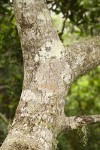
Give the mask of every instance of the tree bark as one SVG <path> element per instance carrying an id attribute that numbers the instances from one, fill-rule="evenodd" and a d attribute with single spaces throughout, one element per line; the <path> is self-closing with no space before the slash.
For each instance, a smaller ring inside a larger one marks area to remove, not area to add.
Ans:
<path id="1" fill-rule="evenodd" d="M 100 54 L 100 49 L 99 51 L 100 46 L 99 37 L 94 39 L 87 41 L 86 44 L 77 45 L 77 46 L 70 47 L 66 49 L 61 42 L 54 28 L 47 5 L 45 0 L 14 0 L 14 9 L 17 22 L 17 26 L 21 42 L 23 52 L 24 70 L 24 76 L 23 87 L 21 96 L 20 100 L 12 126 L 7 137 L 1 147 L 0 150 L 55 150 L 57 147 L 57 142 L 56 138 L 59 133 L 62 129 L 62 125 L 65 123 L 64 106 L 65 102 L 64 101 L 64 97 L 68 90 L 72 82 L 79 76 L 85 72 L 97 66 L 100 62 L 100 56 L 97 55 Z M 99 41 L 96 44 L 96 39 Z M 93 55 L 95 52 L 95 58 Z"/>
<path id="2" fill-rule="evenodd" d="M 67 117 L 66 116 L 65 121 L 62 125 L 62 131 L 68 129 L 66 130 L 71 130 L 76 129 L 85 125 L 95 124 L 96 123 L 100 123 L 100 115 L 91 115 L 87 116 L 83 115 L 85 116 L 77 116 Z"/>
<path id="3" fill-rule="evenodd" d="M 90 39 L 87 39 L 86 41 L 78 43 L 68 47 L 69 48 L 66 48 L 67 53 L 66 57 L 70 58 L 69 59 L 69 63 L 74 74 L 74 80 L 81 76 L 82 75 L 86 74 L 86 73 L 92 69 L 93 69 L 99 65 L 100 63 L 100 36 L 97 36 Z"/>

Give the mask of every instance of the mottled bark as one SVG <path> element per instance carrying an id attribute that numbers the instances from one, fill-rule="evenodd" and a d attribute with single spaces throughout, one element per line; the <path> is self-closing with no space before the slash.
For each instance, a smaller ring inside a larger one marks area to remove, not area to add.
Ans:
<path id="1" fill-rule="evenodd" d="M 72 81 L 82 74 L 87 70 L 99 64 L 100 60 L 98 54 L 100 54 L 99 49 L 99 40 L 97 45 L 94 46 L 93 40 L 89 40 L 90 42 L 81 46 L 70 47 L 65 49 L 58 36 L 56 32 L 52 23 L 49 11 L 46 4 L 45 0 L 14 0 L 14 9 L 17 22 L 17 26 L 21 42 L 23 52 L 24 68 L 24 75 L 23 88 L 20 100 L 13 123 L 8 135 L 3 144 L 0 150 L 55 150 L 57 146 L 56 138 L 59 133 L 62 129 L 62 126 L 65 122 L 66 118 L 64 114 L 64 95 L 67 93 Z M 93 44 L 94 48 L 91 48 Z M 93 54 L 95 53 L 95 59 Z M 67 124 L 71 122 L 69 122 L 69 120 Z"/>
<path id="2" fill-rule="evenodd" d="M 66 70 L 69 65 L 64 66 L 64 58 L 63 54 L 64 48 L 53 26 L 48 8 L 44 0 L 14 0 L 14 8 L 17 22 L 17 26 L 21 42 L 23 52 L 24 68 L 24 74 L 23 89 L 21 97 L 11 129 L 6 139 L 1 148 L 3 150 L 9 150 L 13 149 L 17 150 L 21 149 L 26 150 L 26 149 L 43 150 L 49 150 L 56 149 L 57 144 L 56 137 L 60 130 L 61 125 L 63 120 L 64 110 L 63 111 L 64 105 L 64 101 L 63 97 L 65 93 L 66 89 L 65 83 L 63 82 L 64 70 Z"/>
<path id="3" fill-rule="evenodd" d="M 95 124 L 96 123 L 100 123 L 100 115 L 91 115 L 87 116 L 83 115 L 85 116 L 79 116 L 65 117 L 65 121 L 62 125 L 62 128 L 61 133 L 62 131 L 68 129 L 66 130 L 71 130 L 76 129 L 85 125 Z"/>
<path id="4" fill-rule="evenodd" d="M 99 65 L 100 63 L 100 36 L 95 36 L 97 37 L 94 37 L 90 39 L 88 39 L 83 42 L 78 43 L 68 47 L 69 48 L 66 48 L 67 53 L 66 57 L 69 57 L 69 61 L 72 71 L 73 69 L 74 76 L 74 80 L 81 76 L 82 75 L 86 73 L 92 69 L 93 69 Z M 69 52 L 69 56 L 68 54 Z"/>

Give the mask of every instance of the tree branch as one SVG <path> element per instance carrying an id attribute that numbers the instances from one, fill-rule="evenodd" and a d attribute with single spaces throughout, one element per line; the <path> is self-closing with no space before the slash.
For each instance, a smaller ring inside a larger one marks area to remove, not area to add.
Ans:
<path id="1" fill-rule="evenodd" d="M 92 69 L 96 67 L 100 64 L 100 36 L 97 36 L 90 39 L 84 41 L 86 42 L 81 42 L 68 47 L 66 50 L 66 57 L 68 60 L 71 67 L 73 73 L 74 73 L 73 77 L 74 81 L 76 79 L 82 75 L 86 73 Z"/>
<path id="2" fill-rule="evenodd" d="M 77 116 L 67 117 L 64 119 L 65 123 L 64 121 L 64 126 L 62 128 L 63 130 L 67 129 L 70 130 L 77 129 L 79 127 L 83 127 L 81 126 L 88 125 L 98 123 L 100 123 L 100 115 L 91 115 L 87 116 L 83 115 L 85 116 Z"/>

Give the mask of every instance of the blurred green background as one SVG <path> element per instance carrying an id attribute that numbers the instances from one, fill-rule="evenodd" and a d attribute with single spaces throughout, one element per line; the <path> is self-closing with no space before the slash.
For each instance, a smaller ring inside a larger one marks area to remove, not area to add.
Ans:
<path id="1" fill-rule="evenodd" d="M 19 39 L 16 27 L 16 23 L 12 7 L 8 0 L 0 0 L 0 145 L 1 145 L 6 136 L 9 129 L 17 107 L 21 93 L 23 77 L 23 62 L 21 48 Z M 76 42 L 87 39 L 89 37 L 95 36 L 100 34 L 100 0 L 47 0 L 48 6 L 51 12 L 54 24 L 56 28 L 60 38 L 63 42 L 65 46 L 67 46 Z M 69 92 L 69 96 L 66 99 L 65 112 L 67 116 L 74 115 L 79 115 L 100 114 L 100 66 L 86 75 L 77 80 L 72 86 Z M 84 145 L 84 135 L 81 129 L 70 131 L 63 133 L 58 136 L 59 143 L 58 144 L 58 150 L 100 150 L 100 124 L 95 124 L 97 125 L 92 125 L 88 126 L 86 140 L 88 137 L 87 145 Z"/>

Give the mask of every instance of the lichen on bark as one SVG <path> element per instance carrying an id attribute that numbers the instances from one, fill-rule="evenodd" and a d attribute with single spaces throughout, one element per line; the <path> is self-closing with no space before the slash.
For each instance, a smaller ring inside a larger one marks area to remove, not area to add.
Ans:
<path id="1" fill-rule="evenodd" d="M 21 42 L 22 49 L 23 53 L 24 69 L 24 75 L 23 88 L 20 100 L 18 107 L 16 111 L 15 117 L 8 135 L 3 144 L 0 150 L 16 150 L 20 149 L 36 150 L 55 150 L 57 147 L 57 142 L 56 138 L 59 133 L 65 128 L 72 129 L 76 128 L 81 125 L 84 125 L 84 118 L 69 118 L 64 115 L 64 98 L 65 94 L 67 94 L 71 84 L 77 77 L 83 74 L 88 70 L 97 66 L 100 62 L 100 49 L 100 43 L 98 39 L 98 45 L 95 38 L 82 44 L 77 44 L 66 49 L 61 42 L 53 25 L 49 11 L 46 4 L 45 0 L 14 0 L 14 9 L 17 22 L 17 26 Z M 95 122 L 94 118 L 98 119 L 96 121 L 99 123 L 100 119 L 95 117 L 91 117 L 93 118 L 92 122 Z M 88 122 L 90 121 L 87 117 Z M 92 44 L 94 46 L 89 46 Z"/>

